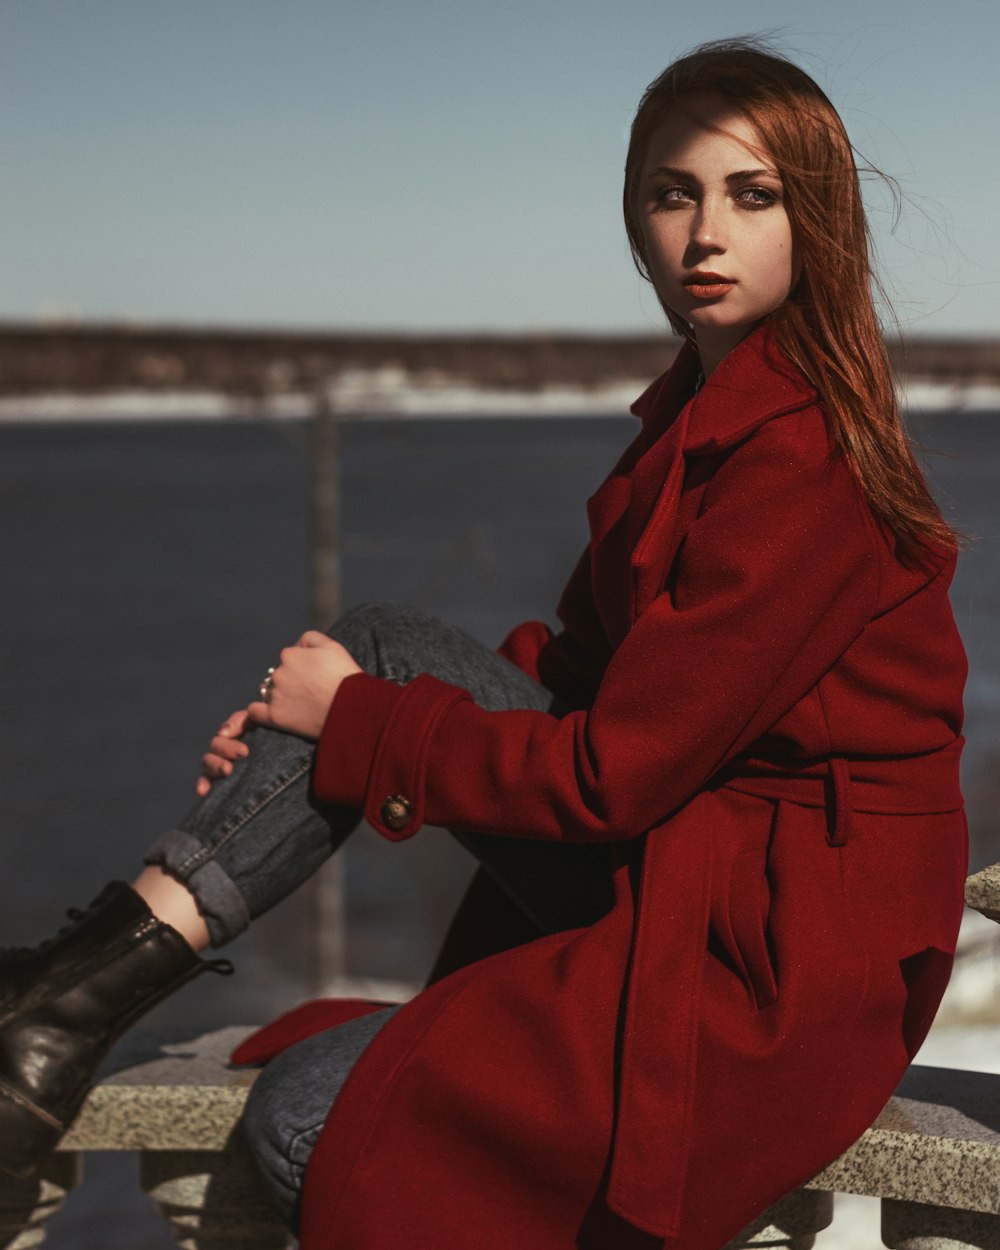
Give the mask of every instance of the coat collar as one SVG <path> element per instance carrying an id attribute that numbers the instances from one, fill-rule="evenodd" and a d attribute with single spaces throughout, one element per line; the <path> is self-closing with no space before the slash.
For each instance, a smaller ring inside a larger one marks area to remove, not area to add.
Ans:
<path id="1" fill-rule="evenodd" d="M 737 444 L 774 417 L 810 406 L 817 401 L 817 391 L 783 353 L 769 324 L 764 322 L 726 356 L 697 394 L 693 393 L 701 369 L 694 345 L 685 342 L 670 369 L 654 381 L 630 408 L 642 421 L 646 429 L 667 427 L 687 405 L 687 425 L 682 439 L 685 453 L 709 456 Z"/>

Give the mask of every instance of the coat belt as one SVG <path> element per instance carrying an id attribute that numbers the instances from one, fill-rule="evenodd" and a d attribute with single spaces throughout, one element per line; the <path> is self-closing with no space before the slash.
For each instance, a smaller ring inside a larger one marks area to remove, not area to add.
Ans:
<path id="1" fill-rule="evenodd" d="M 826 808 L 830 815 L 829 843 L 842 846 L 854 833 L 854 812 L 889 814 L 937 814 L 958 810 L 963 806 L 959 785 L 959 765 L 964 739 L 959 736 L 935 752 L 903 757 L 832 757 L 809 761 L 794 770 L 787 769 L 787 760 L 777 763 L 764 757 L 737 760 L 718 775 L 711 784 L 770 799 L 783 799 L 806 806 Z"/>

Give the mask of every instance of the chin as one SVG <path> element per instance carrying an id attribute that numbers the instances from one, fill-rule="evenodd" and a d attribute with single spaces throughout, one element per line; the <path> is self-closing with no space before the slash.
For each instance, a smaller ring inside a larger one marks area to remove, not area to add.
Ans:
<path id="1" fill-rule="evenodd" d="M 682 314 L 695 331 L 700 328 L 707 330 L 719 331 L 738 336 L 748 334 L 765 314 L 755 318 L 737 317 L 726 314 L 723 309 L 702 308 L 692 310 L 687 314 Z"/>

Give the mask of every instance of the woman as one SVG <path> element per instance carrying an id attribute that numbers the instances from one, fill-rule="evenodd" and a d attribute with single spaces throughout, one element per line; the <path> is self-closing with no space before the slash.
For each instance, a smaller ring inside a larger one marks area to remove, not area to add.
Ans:
<path id="1" fill-rule="evenodd" d="M 717 1250 L 766 1207 L 845 1149 L 878 1114 L 926 1032 L 948 977 L 961 912 L 967 841 L 958 780 L 964 656 L 947 601 L 956 541 L 932 502 L 904 438 L 872 299 L 864 217 L 850 145 L 832 105 L 802 70 L 748 41 L 709 45 L 674 63 L 643 96 L 626 163 L 625 219 L 633 254 L 685 344 L 674 366 L 635 403 L 643 428 L 589 504 L 591 540 L 560 601 L 561 631 L 530 621 L 510 633 L 497 655 L 422 615 L 375 604 L 286 649 L 251 706 L 227 720 L 205 756 L 199 806 L 152 850 L 134 890 L 115 884 L 50 945 L 6 961 L 6 1012 L 0 1030 L 0 1162 L 24 1168 L 51 1146 L 78 1105 L 100 1053 L 139 1012 L 205 967 L 195 950 L 223 943 L 307 876 L 363 814 L 389 840 L 414 836 L 424 822 L 452 828 L 483 864 L 428 988 L 402 1009 L 327 1002 L 293 1013 L 241 1047 L 240 1060 L 271 1059 L 249 1099 L 246 1132 L 277 1205 L 296 1223 L 306 1250 L 398 1246 Z"/>

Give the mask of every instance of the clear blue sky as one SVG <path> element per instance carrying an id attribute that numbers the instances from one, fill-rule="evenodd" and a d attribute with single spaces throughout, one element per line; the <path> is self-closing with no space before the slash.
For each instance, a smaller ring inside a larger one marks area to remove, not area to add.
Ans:
<path id="1" fill-rule="evenodd" d="M 642 89 L 672 57 L 701 40 L 740 33 L 771 30 L 829 92 L 863 153 L 898 178 L 904 193 L 901 223 L 891 235 L 892 201 L 874 184 L 870 204 L 897 311 L 910 332 L 1000 334 L 1000 74 L 1000 5 L 994 0 L 826 0 L 672 3 L 667 0 L 535 0 L 422 0 L 4 0 L 0 9 L 0 317 L 32 317 L 68 311 L 85 318 L 140 317 L 151 321 L 405 329 L 649 329 L 663 324 L 655 303 L 629 266 L 620 219 L 620 180 L 628 123 Z"/>

